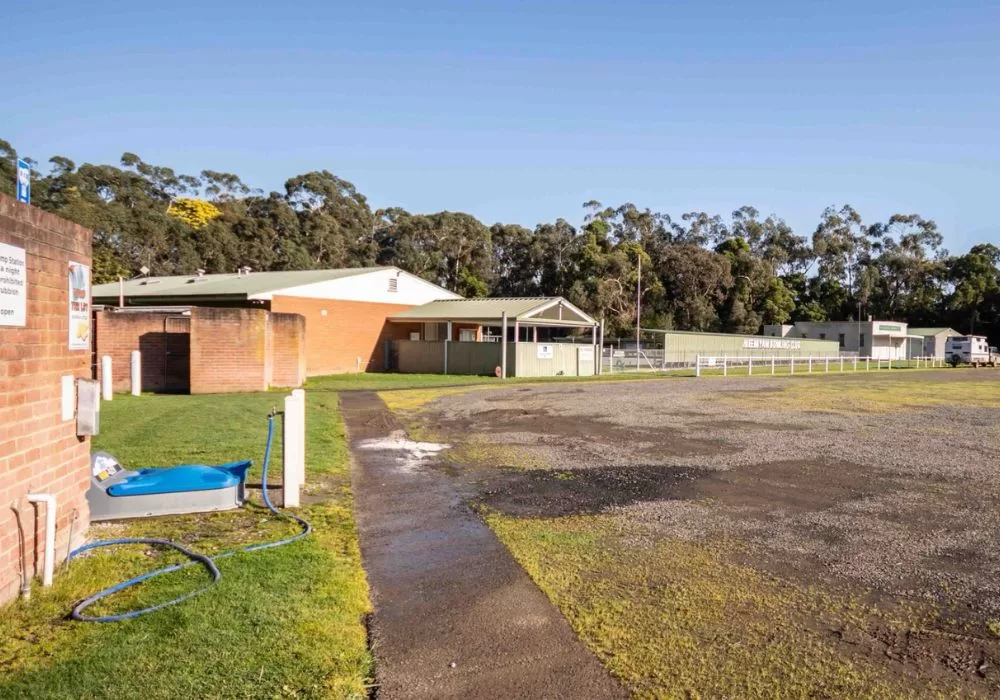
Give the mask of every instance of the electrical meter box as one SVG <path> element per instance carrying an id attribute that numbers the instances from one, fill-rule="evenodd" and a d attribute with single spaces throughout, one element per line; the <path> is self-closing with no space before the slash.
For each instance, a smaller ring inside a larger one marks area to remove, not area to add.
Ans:
<path id="1" fill-rule="evenodd" d="M 97 380 L 77 379 L 77 427 L 76 432 L 78 436 L 88 436 L 97 435 L 99 431 L 99 421 L 100 389 Z"/>

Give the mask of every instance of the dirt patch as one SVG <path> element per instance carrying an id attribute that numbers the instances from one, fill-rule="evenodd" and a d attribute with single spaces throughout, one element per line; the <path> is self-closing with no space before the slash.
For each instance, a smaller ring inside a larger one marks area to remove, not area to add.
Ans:
<path id="1" fill-rule="evenodd" d="M 647 461 L 676 457 L 713 456 L 731 452 L 735 449 L 722 439 L 693 435 L 687 431 L 665 425 L 656 427 L 638 426 L 625 426 L 609 421 L 577 416 L 569 416 L 544 408 L 515 407 L 511 408 L 493 408 L 462 416 L 432 417 L 425 422 L 436 434 L 453 435 L 465 435 L 478 434 L 490 437 L 494 440 L 503 435 L 523 436 L 532 435 L 544 438 L 538 442 L 549 444 L 554 442 L 570 447 L 582 445 L 605 444 L 624 450 L 637 445 L 646 445 L 636 454 Z M 491 396 L 486 402 L 493 403 L 495 399 Z M 557 392 L 547 392 L 547 398 Z"/>
<path id="2" fill-rule="evenodd" d="M 599 513 L 610 507 L 621 506 L 643 501 L 689 498 L 693 495 L 693 484 L 700 474 L 694 469 L 647 465 L 643 466 L 610 466 L 598 468 L 559 470 L 537 470 L 506 475 L 498 479 L 480 495 L 479 502 L 490 509 L 515 516 L 546 517 Z"/>
<path id="3" fill-rule="evenodd" d="M 859 465 L 829 460 L 805 460 L 801 461 L 783 461 L 753 465 L 723 472 L 716 471 L 708 478 L 699 483 L 699 495 L 717 500 L 727 506 L 740 509 L 747 517 L 770 517 L 776 514 L 813 512 L 886 492 L 892 488 L 892 482 L 872 474 L 871 470 Z"/>

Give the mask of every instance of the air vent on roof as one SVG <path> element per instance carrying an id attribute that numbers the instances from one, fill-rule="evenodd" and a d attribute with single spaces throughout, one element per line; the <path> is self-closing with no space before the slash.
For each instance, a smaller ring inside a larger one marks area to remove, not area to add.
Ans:
<path id="1" fill-rule="evenodd" d="M 188 279 L 186 283 L 191 284 L 196 283 L 205 282 L 209 281 L 209 279 L 202 277 L 198 276 L 200 277 L 195 277 Z"/>
<path id="2" fill-rule="evenodd" d="M 391 277 L 388 281 L 388 292 L 398 292 L 398 279 L 395 277 Z"/>
<path id="3" fill-rule="evenodd" d="M 160 279 L 147 279 L 141 282 L 140 281 L 140 285 L 151 285 L 160 283 Z"/>

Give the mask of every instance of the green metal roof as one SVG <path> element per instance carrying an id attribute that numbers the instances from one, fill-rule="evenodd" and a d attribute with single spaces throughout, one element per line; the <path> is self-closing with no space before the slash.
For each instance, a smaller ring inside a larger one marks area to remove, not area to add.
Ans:
<path id="1" fill-rule="evenodd" d="M 946 333 L 953 335 L 961 335 L 956 331 L 949 327 L 933 327 L 929 328 L 909 328 L 908 333 L 912 335 L 928 336 Z"/>
<path id="2" fill-rule="evenodd" d="M 560 297 L 514 297 L 512 298 L 484 298 L 441 300 L 434 301 L 393 315 L 389 319 L 399 321 L 416 321 L 435 322 L 450 321 L 491 322 L 498 323 L 505 311 L 509 321 L 526 320 L 542 320 L 555 323 L 557 319 L 540 317 L 536 315 L 550 308 L 556 308 L 561 304 L 570 317 L 564 319 L 567 325 L 581 324 L 592 325 L 596 323 L 591 317 Z"/>
<path id="3" fill-rule="evenodd" d="M 240 275 L 235 273 L 138 278 L 124 282 L 124 294 L 126 298 L 141 297 L 152 298 L 199 297 L 212 297 L 245 298 L 293 287 L 360 275 L 375 271 L 394 268 L 379 267 L 314 270 L 258 272 Z M 92 293 L 95 303 L 118 300 L 120 290 L 119 283 L 113 282 L 94 286 Z"/>

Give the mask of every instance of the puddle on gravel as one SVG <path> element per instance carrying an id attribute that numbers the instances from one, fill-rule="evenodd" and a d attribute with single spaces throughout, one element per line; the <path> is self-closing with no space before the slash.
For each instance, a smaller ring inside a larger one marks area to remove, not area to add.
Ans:
<path id="1" fill-rule="evenodd" d="M 426 464 L 437 454 L 451 447 L 450 444 L 414 441 L 407 438 L 404 430 L 395 430 L 388 437 L 362 440 L 355 445 L 356 449 L 364 450 L 393 452 L 400 471 L 413 472 Z"/>

